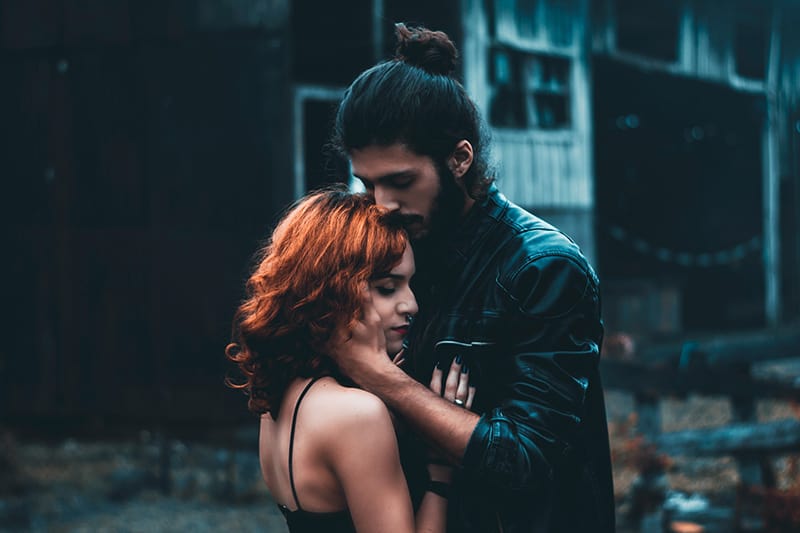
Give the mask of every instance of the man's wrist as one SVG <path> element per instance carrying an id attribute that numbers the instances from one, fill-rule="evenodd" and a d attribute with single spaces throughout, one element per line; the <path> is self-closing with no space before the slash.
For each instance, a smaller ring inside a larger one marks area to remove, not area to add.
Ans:
<path id="1" fill-rule="evenodd" d="M 360 376 L 356 381 L 366 390 L 385 400 L 388 392 L 394 390 L 396 383 L 404 379 L 411 379 L 404 371 L 397 366 L 388 358 L 372 360 L 381 362 L 367 365 L 363 367 Z"/>

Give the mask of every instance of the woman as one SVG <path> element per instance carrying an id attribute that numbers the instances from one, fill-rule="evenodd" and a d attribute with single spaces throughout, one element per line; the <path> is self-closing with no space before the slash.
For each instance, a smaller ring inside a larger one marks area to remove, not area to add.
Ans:
<path id="1" fill-rule="evenodd" d="M 446 486 L 450 478 L 449 467 L 433 463 L 428 466 L 431 482 L 415 517 L 400 463 L 395 433 L 389 411 L 377 397 L 349 385 L 326 354 L 358 325 L 364 303 L 370 300 L 384 327 L 388 354 L 399 352 L 409 324 L 418 307 L 408 284 L 414 272 L 413 254 L 403 229 L 365 196 L 353 194 L 342 188 L 316 192 L 301 200 L 279 223 L 247 284 L 247 298 L 236 311 L 236 340 L 225 351 L 244 373 L 245 383 L 231 385 L 249 392 L 249 409 L 261 415 L 259 452 L 263 478 L 285 515 L 290 531 L 441 532 L 445 530 Z M 467 390 L 468 375 L 455 362 L 451 367 L 442 392 L 442 370 L 438 370 L 431 381 L 433 390 L 470 405 Z"/>

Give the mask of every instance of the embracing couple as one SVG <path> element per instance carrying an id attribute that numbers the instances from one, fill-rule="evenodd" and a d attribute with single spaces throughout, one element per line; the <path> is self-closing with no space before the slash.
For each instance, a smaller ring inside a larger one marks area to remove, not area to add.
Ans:
<path id="1" fill-rule="evenodd" d="M 505 199 L 493 183 L 487 163 L 489 148 L 478 109 L 454 76 L 457 49 L 445 34 L 398 24 L 396 57 L 362 73 L 347 90 L 336 114 L 333 143 L 350 162 L 352 173 L 367 189 L 361 195 L 341 188 L 317 191 L 300 200 L 284 217 L 261 252 L 235 320 L 235 339 L 226 352 L 242 371 L 250 409 L 262 415 L 259 449 L 263 478 L 294 532 L 613 532 L 614 508 L 606 418 L 598 365 L 603 331 L 597 277 L 576 246 L 566 235 Z"/>

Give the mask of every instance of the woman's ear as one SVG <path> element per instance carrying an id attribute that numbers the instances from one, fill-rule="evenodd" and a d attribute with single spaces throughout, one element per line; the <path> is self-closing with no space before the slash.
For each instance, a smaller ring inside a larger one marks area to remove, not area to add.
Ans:
<path id="1" fill-rule="evenodd" d="M 447 161 L 448 166 L 454 177 L 460 182 L 471 166 L 474 157 L 473 148 L 468 140 L 462 139 L 456 144 L 454 149 Z"/>

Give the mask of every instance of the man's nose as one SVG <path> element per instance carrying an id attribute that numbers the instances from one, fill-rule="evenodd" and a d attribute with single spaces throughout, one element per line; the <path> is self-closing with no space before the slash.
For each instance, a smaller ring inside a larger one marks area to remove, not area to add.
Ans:
<path id="1" fill-rule="evenodd" d="M 400 206 L 399 203 L 391 192 L 385 188 L 381 187 L 375 187 L 374 192 L 374 196 L 376 204 L 385 207 L 391 211 L 399 210 Z"/>

